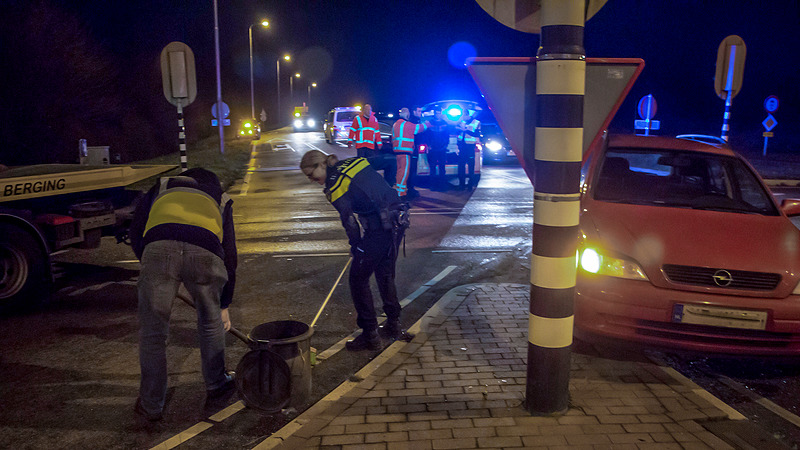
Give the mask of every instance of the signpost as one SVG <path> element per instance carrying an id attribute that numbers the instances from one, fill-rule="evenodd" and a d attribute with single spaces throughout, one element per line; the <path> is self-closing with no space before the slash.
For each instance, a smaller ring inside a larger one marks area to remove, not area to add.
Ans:
<path id="1" fill-rule="evenodd" d="M 182 172 L 187 170 L 187 162 L 183 108 L 193 102 L 197 94 L 195 64 L 193 52 L 186 44 L 175 41 L 165 46 L 160 55 L 160 60 L 162 75 L 162 84 L 165 97 L 169 102 L 177 107 L 179 132 L 179 143 L 181 167 Z"/>
<path id="2" fill-rule="evenodd" d="M 637 109 L 639 116 L 642 120 L 635 120 L 635 129 L 645 129 L 645 136 L 648 136 L 651 129 L 656 130 L 660 129 L 660 121 L 652 120 L 656 113 L 657 109 L 657 103 L 652 94 L 650 94 L 641 98 L 638 104 Z"/>
<path id="3" fill-rule="evenodd" d="M 211 122 L 213 127 L 219 126 L 217 119 L 222 119 L 222 126 L 230 126 L 231 120 L 228 118 L 230 114 L 230 108 L 226 103 L 222 102 L 218 105 L 221 105 L 220 110 L 220 117 L 218 117 L 217 108 L 218 104 L 216 103 L 212 105 L 211 112 L 213 118 Z"/>
<path id="4" fill-rule="evenodd" d="M 736 96 L 741 88 L 743 78 L 743 74 L 746 51 L 746 47 L 744 42 L 740 36 L 732 35 L 725 38 L 721 43 L 718 49 L 718 54 L 716 63 L 715 86 L 715 91 L 720 98 L 725 100 L 725 108 L 721 136 L 726 142 L 728 139 L 730 111 L 732 98 Z"/>
<path id="5" fill-rule="evenodd" d="M 777 121 L 771 113 L 777 111 L 779 104 L 779 100 L 777 96 L 771 95 L 765 99 L 764 107 L 768 114 L 762 124 L 766 130 L 763 134 L 764 139 L 763 156 L 766 156 L 768 142 L 768 138 L 775 136 L 772 131 L 777 124 Z"/>

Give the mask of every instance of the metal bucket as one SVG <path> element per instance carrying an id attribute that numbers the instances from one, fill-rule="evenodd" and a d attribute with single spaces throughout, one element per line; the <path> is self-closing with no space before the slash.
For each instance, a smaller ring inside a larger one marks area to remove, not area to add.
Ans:
<path id="1" fill-rule="evenodd" d="M 302 322 L 287 320 L 270 322 L 258 325 L 250 332 L 248 337 L 254 342 L 255 348 L 268 350 L 280 356 L 289 368 L 290 376 L 288 406 L 298 409 L 309 400 L 311 392 L 311 372 L 312 366 L 311 362 L 310 339 L 313 334 L 313 328 Z"/>

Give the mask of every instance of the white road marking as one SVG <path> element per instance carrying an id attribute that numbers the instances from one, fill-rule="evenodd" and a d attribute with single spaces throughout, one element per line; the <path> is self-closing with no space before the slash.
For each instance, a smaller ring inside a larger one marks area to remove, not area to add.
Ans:
<path id="1" fill-rule="evenodd" d="M 515 249 L 441 249 L 437 250 L 433 250 L 432 253 L 498 253 L 511 252 Z"/>
<path id="2" fill-rule="evenodd" d="M 273 254 L 272 257 L 275 258 L 290 258 L 311 257 L 315 257 L 338 256 L 349 256 L 351 253 L 318 253 L 314 254 Z"/>
<path id="3" fill-rule="evenodd" d="M 255 163 L 256 149 L 257 147 L 255 143 L 251 143 L 251 153 L 246 172 L 243 182 L 243 186 L 239 195 L 242 196 L 246 196 L 248 192 L 249 188 L 250 180 L 252 171 L 255 169 Z"/>
<path id="4" fill-rule="evenodd" d="M 201 421 L 175 436 L 171 437 L 159 444 L 151 448 L 151 450 L 170 450 L 209 429 L 216 423 L 222 422 L 245 408 L 242 402 L 238 401 L 212 416 L 208 417 L 210 421 Z M 358 372 L 357 376 L 364 378 L 401 349 L 401 343 L 395 342 Z M 427 282 L 419 289 L 402 301 L 401 305 L 410 303 L 423 292 L 433 286 L 454 270 L 458 266 L 449 266 Z M 346 342 L 360 334 L 360 330 L 357 331 L 346 337 L 316 356 L 317 366 L 323 361 L 344 348 Z M 335 395 L 341 391 L 341 386 L 327 395 Z M 386 318 L 379 318 L 379 324 L 383 322 Z"/>

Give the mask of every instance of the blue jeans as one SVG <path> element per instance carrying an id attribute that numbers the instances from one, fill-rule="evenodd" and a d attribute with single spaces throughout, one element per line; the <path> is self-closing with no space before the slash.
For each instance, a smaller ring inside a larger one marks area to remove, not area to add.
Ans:
<path id="1" fill-rule="evenodd" d="M 185 286 L 194 301 L 197 313 L 197 326 L 200 343 L 203 376 L 207 389 L 214 389 L 222 386 L 228 379 L 225 370 L 225 334 L 220 311 L 220 296 L 227 279 L 227 273 L 223 260 L 218 256 L 200 247 L 180 241 L 162 240 L 150 243 L 145 247 L 141 260 L 141 268 L 138 283 L 139 351 L 141 373 L 140 394 L 142 407 L 149 413 L 156 413 L 163 410 L 167 386 L 166 344 L 168 335 L 171 310 L 181 283 Z"/>

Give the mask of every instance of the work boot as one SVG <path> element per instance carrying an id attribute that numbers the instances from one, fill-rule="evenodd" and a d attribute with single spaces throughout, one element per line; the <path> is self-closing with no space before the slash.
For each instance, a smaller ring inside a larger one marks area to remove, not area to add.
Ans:
<path id="1" fill-rule="evenodd" d="M 347 350 L 352 351 L 370 350 L 373 351 L 381 349 L 381 341 L 377 331 L 373 330 L 371 331 L 363 330 L 361 334 L 352 340 L 346 342 L 345 346 Z"/>
<path id="2" fill-rule="evenodd" d="M 227 380 L 219 387 L 214 389 L 207 390 L 207 399 L 210 401 L 215 401 L 227 397 L 234 391 L 236 387 L 235 378 L 235 371 L 226 371 L 225 375 Z"/>
<path id="3" fill-rule="evenodd" d="M 141 416 L 142 416 L 147 420 L 151 422 L 155 422 L 163 420 L 163 412 L 154 413 L 150 413 L 146 411 L 143 407 L 141 403 L 141 398 L 137 398 L 135 404 L 134 411 Z"/>
<path id="4" fill-rule="evenodd" d="M 383 338 L 391 341 L 398 340 L 408 342 L 410 342 L 415 336 L 402 329 L 402 326 L 399 321 L 386 321 L 378 330 L 379 335 Z"/>

